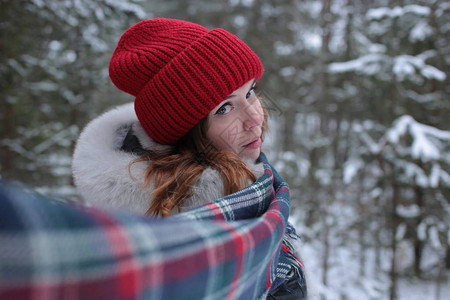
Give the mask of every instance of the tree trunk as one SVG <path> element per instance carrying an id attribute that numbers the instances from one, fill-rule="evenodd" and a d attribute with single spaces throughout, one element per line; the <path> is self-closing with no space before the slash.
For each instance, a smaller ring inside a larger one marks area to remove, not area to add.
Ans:
<path id="1" fill-rule="evenodd" d="M 329 44 L 331 37 L 331 30 L 330 26 L 331 22 L 331 0 L 322 0 L 322 8 L 320 16 L 320 24 L 322 32 L 322 45 L 319 60 L 319 75 L 318 97 L 317 101 L 321 119 L 320 130 L 323 136 L 327 136 L 328 128 L 327 105 L 328 83 L 327 62 L 329 58 Z M 328 271 L 329 267 L 330 245 L 329 232 L 330 230 L 328 222 L 329 214 L 329 199 L 333 193 L 331 190 L 326 193 L 326 199 L 322 200 L 324 204 L 321 208 L 322 215 L 323 241 L 323 254 L 322 267 L 323 271 L 322 276 L 322 281 L 325 286 L 328 284 Z"/>
<path id="2" fill-rule="evenodd" d="M 416 276 L 420 278 L 421 276 L 421 266 L 420 268 L 422 258 L 423 250 L 425 244 L 424 241 L 420 240 L 416 233 L 414 241 L 414 272 Z M 419 187 L 417 186 L 415 187 L 416 203 L 422 212 L 422 210 L 424 206 L 424 195 L 423 190 Z M 416 224 L 416 228 L 422 221 L 422 213 L 417 217 Z"/>
<path id="3" fill-rule="evenodd" d="M 295 136 L 294 132 L 295 124 L 296 113 L 295 109 L 288 109 L 288 110 L 284 112 L 284 125 L 282 149 L 285 151 L 294 151 L 296 147 L 295 140 Z"/>
<path id="4" fill-rule="evenodd" d="M 367 246 L 365 240 L 365 233 L 366 235 L 365 226 L 365 219 L 366 214 L 364 206 L 361 199 L 363 192 L 364 172 L 359 178 L 359 185 L 358 183 L 359 189 L 356 200 L 357 202 L 360 219 L 358 223 L 358 237 L 360 249 L 359 254 L 359 275 L 362 277 L 366 275 L 365 271 L 366 259 L 366 248 Z"/>
<path id="5" fill-rule="evenodd" d="M 378 273 L 382 271 L 381 268 L 381 253 L 382 247 L 380 237 L 380 230 L 376 230 L 374 233 L 375 244 L 374 245 L 374 252 L 375 252 L 374 256 L 375 272 L 377 272 Z M 380 213 L 377 209 L 376 212 L 376 221 L 378 225 L 379 223 L 379 228 L 381 229 L 382 225 L 381 217 Z M 377 197 L 374 204 L 376 208 L 380 208 L 380 199 Z"/>
<path id="6" fill-rule="evenodd" d="M 435 300 L 440 300 L 441 298 L 441 291 L 442 281 L 446 279 L 444 279 L 445 266 L 441 263 L 439 263 L 438 269 L 439 267 L 438 274 L 438 275 L 436 279 L 436 285 L 435 296 Z M 448 247 L 445 259 L 449 258 L 448 257 Z M 441 256 L 440 261 L 445 258 Z"/>
<path id="7" fill-rule="evenodd" d="M 317 110 L 319 111 L 321 118 L 321 132 L 326 134 L 328 127 L 327 116 L 328 114 L 327 109 L 328 79 L 327 64 L 329 57 L 329 44 L 331 37 L 331 0 L 322 0 L 322 8 L 320 16 L 320 24 L 322 32 L 322 42 L 318 65 L 318 79 Z"/>
<path id="8" fill-rule="evenodd" d="M 396 213 L 396 209 L 399 202 L 400 188 L 394 181 L 393 186 L 392 212 L 391 210 L 392 218 L 392 225 L 391 232 L 392 238 L 391 242 L 392 256 L 390 274 L 391 285 L 390 290 L 390 300 L 397 300 L 397 278 L 398 280 L 396 255 L 397 253 L 397 240 L 396 236 L 397 230 L 399 223 L 398 217 Z"/>
<path id="9" fill-rule="evenodd" d="M 2 106 L 5 110 L 2 113 L 3 119 L 2 123 L 4 127 L 2 133 L 4 138 L 11 140 L 15 138 L 15 132 L 14 121 L 15 117 L 13 105 L 6 102 L 8 101 L 3 100 L 4 102 Z M 5 174 L 10 174 L 14 172 L 15 160 L 15 153 L 10 149 L 9 145 L 2 144 L 4 145 L 0 145 L 0 149 L 2 153 L 0 156 L 0 173 Z M 4 179 L 8 179 L 5 176 Z"/>
<path id="10" fill-rule="evenodd" d="M 328 282 L 328 278 L 329 260 L 330 252 L 329 227 L 328 220 L 329 210 L 328 212 L 329 205 L 325 204 L 322 208 L 322 225 L 323 233 L 322 242 L 323 246 L 322 267 L 323 272 L 322 275 L 322 282 L 324 286 L 327 286 Z M 325 200 L 325 203 L 329 201 Z"/>
<path id="11" fill-rule="evenodd" d="M 450 270 L 450 246 L 447 245 L 445 260 L 445 266 L 447 270 Z"/>

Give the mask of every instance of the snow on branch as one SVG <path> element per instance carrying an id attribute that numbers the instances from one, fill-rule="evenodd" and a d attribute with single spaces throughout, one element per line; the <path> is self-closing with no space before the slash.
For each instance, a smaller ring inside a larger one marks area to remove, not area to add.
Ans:
<path id="1" fill-rule="evenodd" d="M 421 16 L 425 17 L 429 15 L 431 11 L 429 7 L 417 5 L 406 5 L 408 6 L 401 7 L 397 6 L 393 8 L 384 7 L 372 9 L 369 9 L 366 15 L 367 19 L 372 20 L 378 20 L 384 18 L 393 18 L 400 17 L 405 14 L 410 13 Z"/>
<path id="2" fill-rule="evenodd" d="M 404 115 L 396 120 L 393 127 L 387 131 L 387 138 L 390 143 L 397 145 L 402 137 L 408 134 L 412 137 L 411 154 L 413 158 L 425 161 L 436 160 L 440 159 L 442 155 L 442 141 L 450 142 L 450 131 L 444 131 L 428 125 L 421 124 L 408 115 Z"/>
<path id="3" fill-rule="evenodd" d="M 444 81 L 446 78 L 446 74 L 435 67 L 427 64 L 425 62 L 426 57 L 421 55 L 415 56 L 405 55 L 401 55 L 394 58 L 393 72 L 400 82 L 411 76 L 415 75 L 417 69 L 421 75 L 428 79 L 435 79 L 439 81 Z"/>
<path id="4" fill-rule="evenodd" d="M 383 157 L 394 165 L 397 171 L 398 179 L 403 182 L 408 182 L 424 188 L 436 188 L 441 185 L 450 187 L 450 174 L 447 170 L 450 163 L 450 154 L 448 150 L 450 143 L 450 131 L 441 130 L 434 127 L 417 122 L 415 119 L 408 115 L 403 115 L 396 120 L 391 128 L 387 130 L 379 142 L 379 150 L 383 149 Z"/>
<path id="5" fill-rule="evenodd" d="M 372 53 L 360 57 L 356 59 L 344 62 L 337 62 L 329 64 L 328 69 L 329 73 L 336 73 L 355 72 L 364 73 L 370 75 L 372 75 L 379 72 L 381 63 L 387 59 L 387 56 L 380 54 L 376 54 Z"/>
<path id="6" fill-rule="evenodd" d="M 122 11 L 124 11 L 132 13 L 140 19 L 145 19 L 148 15 L 142 8 L 140 5 L 134 4 L 126 1 L 120 0 L 105 0 L 105 3 Z"/>
<path id="7" fill-rule="evenodd" d="M 133 3 L 139 1 L 135 0 L 130 0 L 126 1 L 120 0 L 106 0 L 102 1 L 80 0 L 77 1 L 69 0 L 49 1 L 39 0 L 31 0 L 32 4 L 36 6 L 39 10 L 48 9 L 57 18 L 63 21 L 72 27 L 84 26 L 83 20 L 92 18 L 93 17 L 98 18 L 98 21 L 102 22 L 109 17 L 110 17 L 111 9 L 124 12 L 135 15 L 138 19 L 143 19 L 148 16 L 148 15 L 139 4 Z"/>
<path id="8" fill-rule="evenodd" d="M 78 127 L 74 125 L 68 127 L 53 135 L 48 139 L 34 147 L 32 150 L 33 153 L 38 154 L 51 148 L 53 145 L 58 144 L 65 141 L 69 141 L 75 136 L 77 136 L 78 132 Z"/>
<path id="9" fill-rule="evenodd" d="M 328 64 L 328 72 L 332 74 L 351 72 L 356 72 L 360 74 L 373 75 L 377 74 L 385 67 L 390 67 L 392 64 L 392 71 L 398 81 L 403 81 L 406 79 L 410 79 L 413 81 L 417 81 L 417 73 L 427 79 L 434 79 L 440 81 L 444 81 L 446 78 L 446 74 L 442 71 L 435 67 L 427 64 L 425 61 L 429 58 L 431 51 L 427 51 L 416 56 L 406 55 L 401 55 L 394 57 L 390 57 L 386 55 L 378 53 L 372 53 L 364 55 L 356 59 L 344 62 L 336 62 Z"/>

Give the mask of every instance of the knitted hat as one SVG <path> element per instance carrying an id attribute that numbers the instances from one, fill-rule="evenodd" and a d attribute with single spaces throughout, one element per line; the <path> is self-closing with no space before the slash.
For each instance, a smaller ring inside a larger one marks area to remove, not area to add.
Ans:
<path id="1" fill-rule="evenodd" d="M 119 89 L 135 96 L 135 110 L 140 123 L 151 138 L 162 144 L 172 144 L 189 132 L 196 124 L 229 95 L 251 79 L 259 79 L 263 72 L 263 67 L 258 57 L 247 45 L 234 35 L 222 29 L 209 30 L 197 24 L 181 20 L 158 18 L 140 22 L 129 28 L 122 36 L 114 52 L 109 65 L 110 78 Z"/>

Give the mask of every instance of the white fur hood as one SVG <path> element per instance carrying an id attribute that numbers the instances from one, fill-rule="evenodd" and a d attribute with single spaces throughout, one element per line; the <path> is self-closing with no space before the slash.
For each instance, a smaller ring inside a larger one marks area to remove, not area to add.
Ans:
<path id="1" fill-rule="evenodd" d="M 139 162 L 129 166 L 134 161 L 139 158 L 139 154 L 122 148 L 124 141 L 130 131 L 136 137 L 141 147 L 145 149 L 152 149 L 157 150 L 166 147 L 155 142 L 150 138 L 138 122 L 132 103 L 116 107 L 93 120 L 86 126 L 80 135 L 75 148 L 72 164 L 72 170 L 75 184 L 85 201 L 90 204 L 104 208 L 115 209 L 142 214 L 146 212 L 150 204 L 152 185 L 144 188 L 143 183 L 144 174 L 148 162 Z M 191 208 L 214 200 L 224 196 L 224 190 L 222 178 L 217 171 L 207 168 L 192 189 L 193 196 L 185 201 L 182 210 L 186 210 Z M 263 174 L 263 164 L 248 164 L 257 177 Z"/>

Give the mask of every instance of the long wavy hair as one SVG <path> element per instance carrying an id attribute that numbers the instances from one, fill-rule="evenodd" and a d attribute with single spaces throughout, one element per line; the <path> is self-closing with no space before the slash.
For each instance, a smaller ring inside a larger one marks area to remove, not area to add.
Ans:
<path id="1" fill-rule="evenodd" d="M 242 189 L 250 179 L 253 183 L 257 178 L 238 155 L 229 151 L 218 151 L 206 137 L 207 116 L 205 117 L 187 134 L 174 145 L 168 149 L 163 151 L 159 150 L 147 150 L 146 154 L 132 163 L 147 161 L 149 166 L 146 169 L 144 180 L 144 188 L 152 182 L 154 188 L 146 215 L 163 216 L 163 217 L 170 216 L 175 206 L 180 211 L 184 201 L 192 195 L 191 188 L 198 180 L 203 172 L 207 167 L 211 167 L 219 172 L 223 179 L 224 189 L 226 195 L 234 193 Z M 264 118 L 262 126 L 262 140 L 264 140 L 264 134 L 268 129 L 267 123 L 268 117 L 267 112 L 263 104 Z"/>

